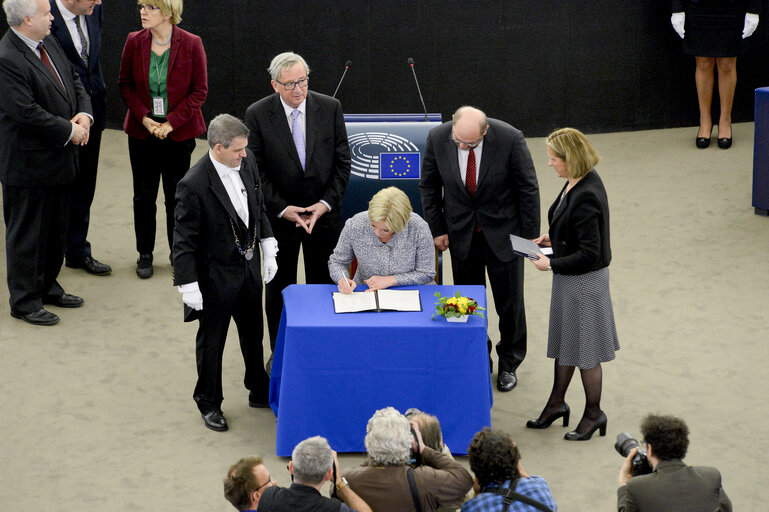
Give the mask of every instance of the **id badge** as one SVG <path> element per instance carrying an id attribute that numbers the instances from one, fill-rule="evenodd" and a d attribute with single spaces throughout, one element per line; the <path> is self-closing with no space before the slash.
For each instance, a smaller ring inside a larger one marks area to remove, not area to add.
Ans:
<path id="1" fill-rule="evenodd" d="M 165 117 L 164 106 L 164 101 L 162 97 L 153 97 L 153 116 L 158 117 Z"/>

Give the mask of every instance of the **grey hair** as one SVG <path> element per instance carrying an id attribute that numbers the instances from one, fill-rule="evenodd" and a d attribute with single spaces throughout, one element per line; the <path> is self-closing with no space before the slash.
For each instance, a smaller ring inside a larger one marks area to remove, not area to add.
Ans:
<path id="1" fill-rule="evenodd" d="M 22 24 L 24 20 L 24 17 L 35 15 L 37 11 L 37 5 L 35 0 L 4 0 L 3 6 L 7 19 L 8 25 L 12 27 L 16 27 Z"/>
<path id="2" fill-rule="evenodd" d="M 219 143 L 225 148 L 229 148 L 234 139 L 239 137 L 248 138 L 250 132 L 246 125 L 239 119 L 229 114 L 218 114 L 210 123 L 208 129 L 207 138 L 209 145 L 212 149 Z"/>
<path id="3" fill-rule="evenodd" d="M 411 459 L 411 450 L 412 436 L 408 419 L 402 414 L 392 407 L 388 407 L 376 411 L 369 420 L 367 426 L 367 433 L 364 441 L 368 456 L 377 464 L 389 466 L 406 464 Z"/>
<path id="4" fill-rule="evenodd" d="M 268 69 L 272 80 L 278 80 L 282 72 L 300 62 L 304 66 L 307 77 L 310 73 L 310 69 L 305 60 L 299 55 L 289 51 L 290 52 L 285 52 L 278 55 L 273 58 Z"/>
<path id="5" fill-rule="evenodd" d="M 318 484 L 322 482 L 327 472 L 332 468 L 334 460 L 332 451 L 326 439 L 320 436 L 316 436 L 307 439 L 299 443 L 293 450 L 292 455 L 294 474 L 297 483 L 310 484 Z"/>

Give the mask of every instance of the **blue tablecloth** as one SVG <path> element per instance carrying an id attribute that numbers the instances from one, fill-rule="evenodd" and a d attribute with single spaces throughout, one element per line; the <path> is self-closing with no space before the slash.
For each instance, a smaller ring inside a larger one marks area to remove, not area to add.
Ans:
<path id="1" fill-rule="evenodd" d="M 367 421 L 375 410 L 391 405 L 402 412 L 413 406 L 437 416 L 440 421 L 445 442 L 454 453 L 465 454 L 473 434 L 485 426 L 489 426 L 492 395 L 486 338 L 487 320 L 478 316 L 471 316 L 467 323 L 448 323 L 442 318 L 431 320 L 436 291 L 452 296 L 458 289 L 486 308 L 486 295 L 484 286 L 434 286 L 406 287 L 402 289 L 420 289 L 422 312 L 334 313 L 332 295 L 336 285 L 292 285 L 283 290 L 284 306 L 273 362 L 270 389 L 270 404 L 277 417 L 276 452 L 278 456 L 289 456 L 298 442 L 315 435 L 325 436 L 334 450 L 341 452 L 363 452 Z"/>

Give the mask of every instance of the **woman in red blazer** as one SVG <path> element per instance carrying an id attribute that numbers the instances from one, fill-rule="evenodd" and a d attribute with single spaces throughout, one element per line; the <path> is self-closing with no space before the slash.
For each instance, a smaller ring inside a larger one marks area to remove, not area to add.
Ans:
<path id="1" fill-rule="evenodd" d="M 201 109 L 207 95 L 207 59 L 200 37 L 178 28 L 182 11 L 182 0 L 146 0 L 138 6 L 143 29 L 129 34 L 122 54 L 118 82 L 119 91 L 128 109 L 123 128 L 129 137 L 129 154 L 132 168 L 134 191 L 133 199 L 136 246 L 139 253 L 136 272 L 141 279 L 153 276 L 153 253 L 156 229 L 156 200 L 161 176 L 164 190 L 168 243 L 172 246 L 176 187 L 179 180 L 190 167 L 191 154 L 195 147 L 195 138 L 206 131 Z"/>

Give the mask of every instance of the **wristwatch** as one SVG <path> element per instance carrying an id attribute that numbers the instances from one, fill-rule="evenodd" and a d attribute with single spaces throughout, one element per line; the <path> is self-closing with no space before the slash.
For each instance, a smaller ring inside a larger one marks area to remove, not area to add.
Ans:
<path id="1" fill-rule="evenodd" d="M 337 491 L 341 492 L 343 489 L 349 487 L 348 481 L 347 481 L 345 477 L 341 477 L 341 482 L 336 484 Z"/>

